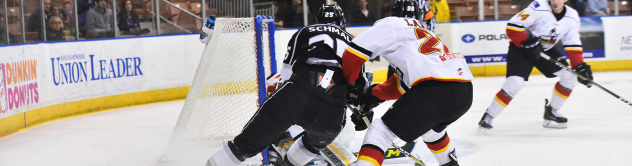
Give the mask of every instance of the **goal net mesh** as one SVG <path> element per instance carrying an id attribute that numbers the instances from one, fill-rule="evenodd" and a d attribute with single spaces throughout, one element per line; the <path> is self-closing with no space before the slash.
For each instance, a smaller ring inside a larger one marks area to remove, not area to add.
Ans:
<path id="1" fill-rule="evenodd" d="M 264 78 L 271 74 L 269 39 L 267 23 L 263 23 L 262 45 L 264 56 L 263 62 L 257 61 L 256 26 L 255 18 L 217 18 L 212 38 L 205 48 L 191 87 L 167 148 L 157 163 L 162 166 L 173 165 L 204 165 L 214 151 L 228 141 L 232 140 L 242 129 L 256 111 L 260 100 L 259 94 L 258 63 L 263 63 L 265 70 Z"/>

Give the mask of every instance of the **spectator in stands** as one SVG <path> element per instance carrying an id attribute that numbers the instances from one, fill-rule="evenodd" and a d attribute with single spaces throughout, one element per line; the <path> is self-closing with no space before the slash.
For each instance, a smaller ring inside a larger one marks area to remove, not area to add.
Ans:
<path id="1" fill-rule="evenodd" d="M 44 0 L 44 15 L 41 11 L 41 8 L 36 9 L 31 15 L 30 17 L 29 17 L 27 30 L 30 32 L 38 32 L 38 39 L 42 41 L 44 37 L 42 31 L 43 30 L 42 25 L 42 19 L 41 21 L 42 16 L 42 14 L 45 20 L 43 21 L 47 22 L 50 16 L 50 12 L 49 11 L 51 3 L 51 1 L 49 0 Z"/>
<path id="2" fill-rule="evenodd" d="M 5 24 L 4 18 L 4 14 L 2 13 L 0 13 L 0 45 L 10 44 L 14 44 L 17 43 L 17 42 L 14 35 L 10 33 L 8 34 L 9 38 L 9 42 L 7 43 L 6 39 L 7 33 L 6 35 L 6 30 L 7 26 Z"/>
<path id="3" fill-rule="evenodd" d="M 126 0 L 125 3 L 125 7 L 122 11 L 117 14 L 117 18 L 118 22 L 117 25 L 122 34 L 133 34 L 138 35 L 142 34 L 149 33 L 149 29 L 140 29 L 140 23 L 139 25 L 138 15 L 136 15 L 133 11 L 133 5 L 131 0 Z"/>
<path id="4" fill-rule="evenodd" d="M 63 22 L 60 16 L 51 16 L 49 23 L 48 29 L 46 34 L 47 40 L 48 41 L 65 41 L 65 34 L 63 30 Z"/>
<path id="5" fill-rule="evenodd" d="M 87 31 L 86 38 L 100 38 L 109 37 L 113 36 L 113 31 L 112 18 L 112 12 L 107 7 L 107 0 L 97 0 L 97 5 L 90 10 L 86 15 L 85 26 Z"/>
<path id="6" fill-rule="evenodd" d="M 367 4 L 367 0 L 357 0 L 357 5 L 359 9 L 353 16 L 355 16 L 353 18 L 352 25 L 371 25 L 375 23 L 376 19 L 373 13 L 370 13 L 367 8 L 368 2 Z"/>
<path id="7" fill-rule="evenodd" d="M 95 3 L 99 0 L 77 0 L 78 2 L 77 6 L 78 14 L 80 15 L 84 13 L 89 11 L 89 10 L 97 4 Z"/>
<path id="8" fill-rule="evenodd" d="M 107 9 L 109 9 L 109 10 L 114 12 L 112 13 L 117 13 L 121 10 L 120 9 L 118 6 L 114 7 L 112 7 L 112 0 L 107 0 L 106 3 Z"/>
<path id="9" fill-rule="evenodd" d="M 293 0 L 292 3 L 292 8 L 288 13 L 286 17 L 286 21 L 284 23 L 288 25 L 285 27 L 300 27 L 304 26 L 304 12 L 303 5 L 301 0 Z M 307 9 L 309 15 L 309 10 L 307 7 Z M 308 15 L 308 18 L 312 18 L 314 17 L 309 17 Z"/>
<path id="10" fill-rule="evenodd" d="M 608 1 L 606 0 L 588 0 L 587 2 L 587 6 L 585 11 L 585 15 L 588 16 L 604 16 L 609 15 L 609 10 Z"/>
<path id="11" fill-rule="evenodd" d="M 51 19 L 53 16 L 57 16 L 61 18 L 64 25 L 62 26 L 68 26 L 69 20 L 70 22 L 70 17 L 66 15 L 64 15 L 60 7 L 60 6 L 55 3 L 52 3 L 49 10 L 51 14 Z"/>
<path id="12" fill-rule="evenodd" d="M 283 18 L 278 14 L 279 8 L 279 6 L 275 4 L 274 7 L 274 11 L 275 27 L 278 28 L 284 27 L 283 26 Z"/>
<path id="13" fill-rule="evenodd" d="M 429 2 L 431 10 L 435 13 L 436 17 L 436 21 L 439 23 L 440 22 L 450 22 L 450 10 L 448 5 L 447 0 L 433 0 L 430 3 Z"/>
<path id="14" fill-rule="evenodd" d="M 72 23 L 73 13 L 73 6 L 72 1 L 65 1 L 62 10 L 61 8 L 61 12 L 64 17 L 65 18 L 62 18 L 66 24 L 71 23 Z"/>
<path id="15" fill-rule="evenodd" d="M 576 10 L 579 16 L 584 16 L 584 0 L 569 0 L 567 4 L 569 6 Z"/>

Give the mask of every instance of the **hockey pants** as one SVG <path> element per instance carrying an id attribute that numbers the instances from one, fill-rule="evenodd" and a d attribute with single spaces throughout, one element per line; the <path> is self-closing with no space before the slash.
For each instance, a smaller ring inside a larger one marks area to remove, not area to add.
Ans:
<path id="1" fill-rule="evenodd" d="M 215 158 L 220 151 L 215 153 L 209 162 L 215 162 L 219 165 L 233 165 L 232 163 L 238 164 L 246 159 L 255 155 L 271 144 L 285 132 L 290 126 L 295 124 L 301 126 L 305 129 L 305 134 L 290 148 L 285 160 L 294 165 L 303 165 L 310 161 L 323 148 L 332 142 L 339 133 L 344 125 L 345 121 L 345 112 L 344 108 L 346 101 L 344 95 L 346 92 L 346 84 L 343 83 L 344 79 L 339 71 L 333 76 L 342 78 L 332 78 L 332 84 L 337 84 L 337 86 L 324 89 L 318 86 L 314 86 L 311 82 L 314 78 L 318 79 L 318 73 L 323 74 L 325 69 L 317 69 L 322 72 L 311 72 L 311 69 L 307 69 L 306 72 L 297 72 L 276 91 L 267 98 L 259 109 L 242 131 L 234 140 L 225 145 L 232 153 L 224 156 L 232 156 L 239 161 L 227 162 L 217 161 L 220 160 L 227 160 L 232 157 Z M 295 75 L 300 73 L 303 77 Z"/>
<path id="2" fill-rule="evenodd" d="M 450 140 L 445 130 L 449 125 L 458 119 L 467 112 L 472 104 L 473 94 L 473 88 L 470 82 L 423 81 L 419 83 L 402 95 L 385 114 L 381 119 L 376 119 L 370 126 L 364 139 L 358 160 L 358 166 L 373 165 L 381 165 L 384 159 L 384 151 L 388 149 L 392 141 L 398 137 L 404 141 L 411 142 L 421 136 L 429 148 L 441 164 L 449 162 L 448 153 L 455 149 L 450 144 Z"/>

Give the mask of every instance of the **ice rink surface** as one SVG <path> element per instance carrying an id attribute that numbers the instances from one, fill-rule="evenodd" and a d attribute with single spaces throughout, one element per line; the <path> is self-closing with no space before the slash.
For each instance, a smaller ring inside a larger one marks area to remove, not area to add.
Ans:
<path id="1" fill-rule="evenodd" d="M 483 114 L 504 82 L 504 77 L 483 77 L 474 79 L 474 101 L 470 111 L 447 129 L 459 157 L 459 163 L 463 166 L 556 166 L 564 165 L 585 166 L 615 166 L 632 165 L 632 108 L 603 91 L 595 87 L 589 89 L 579 83 L 560 112 L 569 119 L 568 129 L 550 129 L 541 127 L 544 108 L 544 99 L 551 97 L 553 87 L 558 78 L 546 78 L 542 75 L 533 75 L 505 110 L 494 121 L 494 130 L 482 136 L 477 130 L 477 124 Z M 95 113 L 51 122 L 0 138 L 0 166 L 28 166 L 33 165 L 62 166 L 99 166 L 106 165 L 129 166 L 147 166 L 154 165 L 167 146 L 172 131 L 184 103 L 184 100 L 117 109 Z M 628 100 L 632 99 L 632 72 L 602 72 L 594 74 L 596 82 Z M 419 144 L 414 151 L 429 165 L 439 165 L 428 150 Z M 385 161 L 385 165 L 414 165 L 411 159 L 396 159 L 391 161 Z M 377 118 L 383 114 L 392 102 L 387 102 L 375 109 Z M 357 132 L 351 149 L 358 147 L 365 132 Z"/>

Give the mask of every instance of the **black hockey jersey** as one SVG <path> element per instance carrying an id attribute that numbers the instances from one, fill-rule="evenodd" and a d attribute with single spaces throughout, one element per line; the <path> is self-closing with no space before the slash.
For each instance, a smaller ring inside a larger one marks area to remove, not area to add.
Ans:
<path id="1" fill-rule="evenodd" d="M 282 80 L 288 80 L 292 74 L 292 66 L 300 59 L 307 58 L 305 63 L 313 65 L 321 65 L 341 67 L 342 55 L 353 38 L 353 36 L 336 25 L 326 24 L 316 24 L 301 28 L 294 34 L 288 44 L 286 53 L 284 57 L 281 73 Z M 300 55 L 298 52 L 303 49 L 308 49 L 313 46 L 321 43 L 329 46 L 337 56 L 325 55 L 309 55 L 312 57 L 300 57 L 306 55 Z"/>

